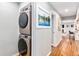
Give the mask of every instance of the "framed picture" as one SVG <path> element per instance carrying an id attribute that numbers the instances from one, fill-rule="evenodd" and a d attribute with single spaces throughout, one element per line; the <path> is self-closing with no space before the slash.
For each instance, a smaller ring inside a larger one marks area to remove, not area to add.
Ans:
<path id="1" fill-rule="evenodd" d="M 62 28 L 64 28 L 64 25 L 62 25 Z"/>
<path id="2" fill-rule="evenodd" d="M 61 31 L 61 22 L 59 17 L 57 20 L 57 25 L 56 23 L 57 27 L 57 30 L 60 31 Z"/>
<path id="3" fill-rule="evenodd" d="M 66 25 L 67 29 L 69 26 L 70 25 Z"/>
<path id="4" fill-rule="evenodd" d="M 73 23 L 72 25 L 71 23 L 71 27 L 74 27 Z"/>
<path id="5" fill-rule="evenodd" d="M 36 23 L 38 28 L 50 28 L 50 24 L 51 26 L 50 21 L 51 23 L 50 18 L 50 14 L 47 12 L 49 11 L 47 11 L 41 7 L 39 5 L 37 8 L 37 19 Z"/>

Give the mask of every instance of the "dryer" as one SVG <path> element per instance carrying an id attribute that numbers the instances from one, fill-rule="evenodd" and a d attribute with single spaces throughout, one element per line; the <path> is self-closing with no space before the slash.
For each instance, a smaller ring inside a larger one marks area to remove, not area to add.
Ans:
<path id="1" fill-rule="evenodd" d="M 19 31 L 21 34 L 30 35 L 31 35 L 31 9 L 32 11 L 31 6 L 32 8 L 31 4 L 29 4 L 24 7 L 20 9 L 19 22 Z"/>
<path id="2" fill-rule="evenodd" d="M 31 56 L 31 37 L 29 36 L 20 34 L 19 36 L 18 47 L 19 54 L 23 56 Z"/>

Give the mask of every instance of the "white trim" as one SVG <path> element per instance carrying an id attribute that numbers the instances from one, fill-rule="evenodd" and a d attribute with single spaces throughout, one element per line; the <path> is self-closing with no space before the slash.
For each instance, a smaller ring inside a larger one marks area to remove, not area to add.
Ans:
<path id="1" fill-rule="evenodd" d="M 47 55 L 48 57 L 51 53 L 51 52 L 50 50 L 49 53 Z"/>
<path id="2" fill-rule="evenodd" d="M 58 46 L 62 39 L 61 39 L 55 44 L 51 44 L 52 46 L 57 47 Z"/>
<path id="3" fill-rule="evenodd" d="M 13 54 L 12 56 L 19 56 L 19 53 L 15 53 L 17 54 Z"/>

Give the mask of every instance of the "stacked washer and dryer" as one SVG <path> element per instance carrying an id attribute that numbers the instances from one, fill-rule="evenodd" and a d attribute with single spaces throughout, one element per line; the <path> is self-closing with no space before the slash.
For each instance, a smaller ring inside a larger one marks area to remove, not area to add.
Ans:
<path id="1" fill-rule="evenodd" d="M 31 37 L 31 33 L 32 29 L 31 31 L 32 27 L 32 21 L 31 23 L 32 20 L 31 19 L 32 15 L 31 17 L 32 13 L 31 15 L 32 10 L 31 6 L 32 7 L 30 3 L 24 7 L 20 9 L 19 22 L 19 34 L 20 32 L 19 36 L 18 47 L 19 55 L 24 56 L 31 56 L 31 40 L 32 42 Z"/>

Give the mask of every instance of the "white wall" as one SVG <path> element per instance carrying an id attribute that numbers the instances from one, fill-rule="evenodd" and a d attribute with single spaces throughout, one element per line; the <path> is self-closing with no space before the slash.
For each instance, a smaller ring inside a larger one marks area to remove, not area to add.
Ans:
<path id="1" fill-rule="evenodd" d="M 20 2 L 19 5 L 19 9 L 23 8 L 25 6 L 31 2 Z"/>
<path id="2" fill-rule="evenodd" d="M 40 56 L 44 56 L 48 54 L 51 48 L 51 38 L 52 40 L 51 36 L 52 32 L 51 33 L 51 28 L 37 28 L 36 25 L 36 20 L 33 19 L 33 27 L 34 25 L 33 30 L 33 41 L 34 39 L 33 44 L 33 55 Z M 37 5 L 40 6 L 45 9 L 49 12 L 52 10 L 50 6 L 46 3 L 42 2 L 43 3 L 38 2 Z M 35 9 L 34 11 L 36 11 Z M 34 8 L 35 8 L 35 7 L 34 6 Z M 35 18 L 35 17 L 34 16 L 34 18 Z"/>
<path id="3" fill-rule="evenodd" d="M 61 17 L 60 16 L 56 11 L 52 10 L 51 14 L 54 16 L 51 16 L 52 22 L 52 41 L 51 42 L 53 46 L 57 46 L 61 40 Z M 58 25 L 60 28 L 60 30 L 58 30 Z M 59 25 L 58 23 L 59 21 Z"/>
<path id="4" fill-rule="evenodd" d="M 5 3 L 0 3 L 0 55 L 12 55 L 16 53 L 17 52 L 18 42 L 17 44 L 18 40 L 18 5 L 15 3 L 11 3 L 3 2 Z"/>

